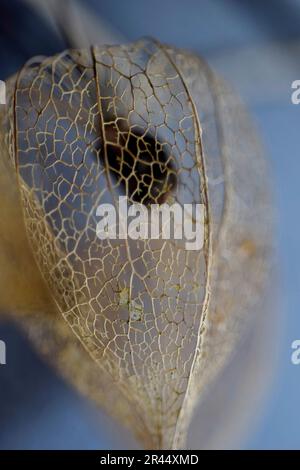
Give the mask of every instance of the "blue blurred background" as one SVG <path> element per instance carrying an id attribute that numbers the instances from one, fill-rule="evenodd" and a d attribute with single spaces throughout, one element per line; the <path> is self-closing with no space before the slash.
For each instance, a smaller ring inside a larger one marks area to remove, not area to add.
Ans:
<path id="1" fill-rule="evenodd" d="M 275 349 L 276 359 L 275 376 L 258 422 L 242 444 L 244 448 L 300 448 L 299 424 L 300 368 L 291 363 L 291 343 L 300 337 L 300 260 L 298 244 L 300 226 L 298 221 L 300 192 L 299 175 L 300 166 L 299 145 L 300 106 L 291 104 L 291 82 L 300 78 L 300 2 L 296 0 L 275 0 L 267 2 L 256 0 L 153 0 L 107 1 L 87 0 L 77 4 L 85 11 L 87 23 L 91 21 L 88 39 L 98 43 L 121 39 L 132 40 L 149 35 L 176 46 L 188 48 L 200 53 L 235 89 L 242 97 L 256 122 L 266 149 L 273 178 L 274 200 L 278 213 L 277 229 L 279 278 L 279 333 L 265 341 L 276 341 Z M 41 360 L 21 333 L 14 327 L 7 323 L 0 326 L 0 338 L 7 343 L 7 366 L 0 366 L 0 449 L 23 448 L 118 448 L 135 444 L 128 435 L 125 444 L 123 433 L 103 414 L 96 410 L 58 377 Z M 72 23 L 73 30 L 67 38 L 59 22 L 66 21 L 68 9 L 76 2 L 61 1 L 60 14 L 55 7 L 56 2 L 0 0 L 0 78 L 4 79 L 14 72 L 30 57 L 37 54 L 52 54 L 65 48 L 67 42 L 76 36 L 76 22 Z M 50 22 L 50 12 L 55 13 Z"/>

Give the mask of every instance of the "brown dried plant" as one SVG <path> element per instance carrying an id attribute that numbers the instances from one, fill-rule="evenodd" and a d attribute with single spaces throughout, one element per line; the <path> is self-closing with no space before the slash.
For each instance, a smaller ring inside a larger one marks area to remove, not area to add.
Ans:
<path id="1" fill-rule="evenodd" d="M 38 348 L 65 377 L 131 429 L 146 448 L 184 448 L 187 429 L 194 407 L 206 388 L 228 360 L 247 324 L 254 318 L 261 299 L 267 272 L 270 241 L 268 218 L 269 208 L 265 164 L 245 112 L 237 99 L 199 57 L 190 53 L 165 46 L 153 40 L 141 40 L 129 45 L 66 51 L 54 57 L 33 59 L 7 82 L 8 103 L 1 111 L 1 130 L 0 307 L 3 312 L 10 312 L 26 330 Z M 114 203 L 121 194 L 148 207 L 162 202 L 199 203 L 205 204 L 205 238 L 203 250 L 187 251 L 180 240 L 99 240 L 96 235 L 96 208 L 102 202 Z"/>

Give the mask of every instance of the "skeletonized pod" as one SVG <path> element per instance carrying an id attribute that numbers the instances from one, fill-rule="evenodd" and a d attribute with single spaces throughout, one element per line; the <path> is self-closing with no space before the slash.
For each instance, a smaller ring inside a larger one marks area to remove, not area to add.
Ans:
<path id="1" fill-rule="evenodd" d="M 6 190 L 0 207 L 14 208 L 1 223 L 1 274 L 6 280 L 1 286 L 1 309 L 16 314 L 38 347 L 61 372 L 82 391 L 99 403 L 131 429 L 147 448 L 184 448 L 187 429 L 195 403 L 229 358 L 245 328 L 258 309 L 268 268 L 269 244 L 269 224 L 265 222 L 269 208 L 265 166 L 247 117 L 238 100 L 197 56 L 146 39 L 127 45 L 66 51 L 56 57 L 32 59 L 8 84 L 8 105 L 2 114 L 1 151 L 1 185 Z M 200 250 L 187 250 L 182 240 L 148 239 L 98 239 L 97 234 L 97 207 L 102 203 L 115 204 L 120 195 L 142 204 L 149 212 L 153 204 L 204 204 L 204 243 Z"/>

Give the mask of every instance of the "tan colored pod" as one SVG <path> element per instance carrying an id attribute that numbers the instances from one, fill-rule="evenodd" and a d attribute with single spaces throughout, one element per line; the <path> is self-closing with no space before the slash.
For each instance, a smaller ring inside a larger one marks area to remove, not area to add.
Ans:
<path id="1" fill-rule="evenodd" d="M 128 45 L 67 51 L 54 57 L 31 60 L 8 84 L 9 103 L 2 116 L 1 179 L 6 192 L 0 206 L 14 208 L 1 225 L 2 276 L 12 288 L 16 279 L 16 296 L 2 301 L 1 309 L 25 314 L 21 320 L 40 350 L 82 391 L 102 405 L 131 429 L 146 448 L 180 448 L 185 446 L 185 437 L 193 409 L 205 389 L 226 363 L 249 322 L 255 319 L 264 290 L 270 253 L 269 202 L 264 161 L 245 112 L 237 99 L 199 57 L 146 39 Z M 187 250 L 183 240 L 100 240 L 97 236 L 97 207 L 102 203 L 116 204 L 117 198 L 122 195 L 150 210 L 153 204 L 204 204 L 204 244 L 200 250 Z M 9 250 L 4 244 L 9 229 Z"/>

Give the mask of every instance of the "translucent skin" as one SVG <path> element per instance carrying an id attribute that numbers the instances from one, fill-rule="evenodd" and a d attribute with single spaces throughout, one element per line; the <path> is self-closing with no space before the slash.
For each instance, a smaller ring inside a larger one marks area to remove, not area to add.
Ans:
<path id="1" fill-rule="evenodd" d="M 89 50 L 67 51 L 55 57 L 30 61 L 10 83 L 9 113 L 3 116 L 3 159 L 11 162 L 5 174 L 15 173 L 19 195 L 11 194 L 11 202 L 20 206 L 27 239 L 10 249 L 17 252 L 24 242 L 28 256 L 35 259 L 32 270 L 37 279 L 32 290 L 38 300 L 33 308 L 26 299 L 23 309 L 28 312 L 23 322 L 38 346 L 63 373 L 88 395 L 99 402 L 133 430 L 146 448 L 183 448 L 192 410 L 205 388 L 224 365 L 243 330 L 245 321 L 258 307 L 268 266 L 269 230 L 264 221 L 269 203 L 265 180 L 265 169 L 253 134 L 240 104 L 199 58 L 191 54 L 163 46 L 153 40 L 143 40 L 124 46 L 94 47 Z M 96 209 L 101 202 L 116 204 L 119 194 L 150 207 L 155 203 L 202 203 L 205 207 L 205 240 L 200 251 L 187 251 L 182 240 L 98 240 Z M 16 310 L 15 305 L 3 305 L 12 311 Z M 20 277 L 25 280 L 25 271 L 21 269 Z"/>

